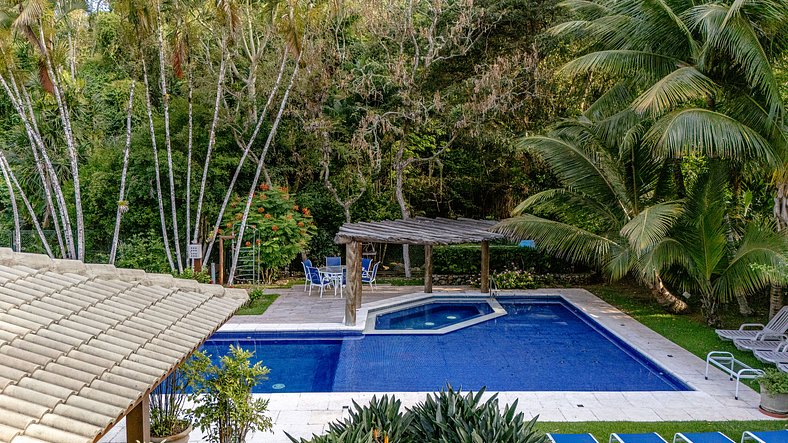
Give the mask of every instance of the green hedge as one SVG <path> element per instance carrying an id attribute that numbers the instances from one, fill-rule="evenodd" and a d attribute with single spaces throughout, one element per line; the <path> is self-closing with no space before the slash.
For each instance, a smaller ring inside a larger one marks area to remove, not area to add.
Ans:
<path id="1" fill-rule="evenodd" d="M 507 270 L 525 270 L 536 274 L 582 272 L 586 269 L 576 269 L 565 261 L 558 259 L 536 249 L 505 245 L 490 245 L 490 264 L 491 272 L 501 272 Z M 462 275 L 479 273 L 481 266 L 481 250 L 480 245 L 435 246 L 433 253 L 433 273 L 438 274 L 447 274 Z"/>

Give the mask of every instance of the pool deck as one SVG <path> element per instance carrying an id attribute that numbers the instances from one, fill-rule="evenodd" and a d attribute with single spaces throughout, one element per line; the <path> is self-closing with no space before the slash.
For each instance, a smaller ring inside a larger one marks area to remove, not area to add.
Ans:
<path id="1" fill-rule="evenodd" d="M 518 409 L 528 417 L 539 416 L 539 421 L 672 421 L 696 420 L 714 421 L 771 419 L 758 411 L 759 395 L 746 385 L 740 387 L 739 400 L 734 399 L 735 382 L 729 380 L 727 375 L 715 368 L 710 369 L 709 381 L 704 378 L 705 362 L 584 289 L 545 289 L 515 292 L 524 295 L 560 295 L 659 365 L 696 390 L 683 392 L 530 392 L 508 391 L 498 393 L 501 404 L 518 401 Z M 348 327 L 341 324 L 345 300 L 304 295 L 302 285 L 283 293 L 262 316 L 235 316 L 220 331 L 262 331 L 363 329 L 368 309 L 434 296 L 480 295 L 467 288 L 437 288 L 434 294 L 412 293 L 417 287 L 387 287 L 382 285 L 373 293 L 364 291 L 364 302 L 358 314 L 359 325 Z M 284 431 L 296 437 L 306 437 L 323 432 L 329 423 L 345 416 L 352 400 L 362 404 L 377 393 L 283 393 L 279 394 L 255 394 L 269 400 L 269 415 L 274 421 L 273 433 L 257 433 L 247 440 L 253 442 L 290 442 Z M 427 393 L 389 393 L 398 397 L 406 408 L 424 400 Z M 123 427 L 119 424 L 101 442 L 122 442 L 126 439 Z M 190 442 L 203 441 L 198 430 L 191 433 Z"/>

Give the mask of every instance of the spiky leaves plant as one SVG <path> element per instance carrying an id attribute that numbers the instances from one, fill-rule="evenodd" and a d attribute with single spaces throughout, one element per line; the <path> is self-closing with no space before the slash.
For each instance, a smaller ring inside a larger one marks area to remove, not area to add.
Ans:
<path id="1" fill-rule="evenodd" d="M 751 221 L 745 225 L 741 236 L 734 235 L 730 219 L 727 215 L 728 203 L 725 190 L 727 179 L 727 169 L 716 164 L 711 170 L 702 174 L 688 196 L 683 215 L 673 228 L 671 233 L 660 241 L 642 258 L 641 269 L 653 269 L 663 273 L 672 267 L 671 280 L 675 285 L 692 294 L 700 297 L 703 313 L 708 324 L 714 326 L 720 324 L 718 310 L 720 302 L 728 301 L 738 294 L 750 295 L 765 288 L 774 283 L 783 284 L 786 276 L 768 271 L 784 265 L 788 254 L 788 237 L 783 233 L 776 232 L 772 223 L 760 221 Z"/>
<path id="2" fill-rule="evenodd" d="M 523 201 L 514 211 L 514 217 L 501 222 L 495 229 L 515 239 L 534 239 L 542 249 L 574 263 L 583 263 L 603 271 L 608 278 L 614 281 L 634 272 L 651 290 L 658 302 L 670 312 L 681 313 L 688 311 L 687 303 L 675 296 L 665 287 L 659 274 L 638 269 L 639 259 L 664 237 L 681 212 L 680 203 L 671 201 L 660 201 L 656 191 L 665 179 L 661 171 L 665 162 L 655 159 L 637 139 L 636 132 L 619 134 L 609 126 L 611 120 L 622 119 L 618 113 L 593 123 L 588 116 L 605 117 L 598 108 L 604 103 L 610 105 L 614 98 L 604 96 L 578 120 L 565 122 L 548 135 L 523 138 L 520 144 L 523 148 L 544 160 L 561 182 L 561 187 L 540 192 Z"/>

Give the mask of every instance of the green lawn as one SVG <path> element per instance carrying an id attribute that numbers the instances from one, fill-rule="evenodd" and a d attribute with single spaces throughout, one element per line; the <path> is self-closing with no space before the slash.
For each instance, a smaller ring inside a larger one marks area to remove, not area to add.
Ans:
<path id="1" fill-rule="evenodd" d="M 704 359 L 711 350 L 727 351 L 732 353 L 743 362 L 757 368 L 762 368 L 766 366 L 757 360 L 751 352 L 744 352 L 737 349 L 732 342 L 719 340 L 713 328 L 706 325 L 700 313 L 695 310 L 690 315 L 672 315 L 664 311 L 653 299 L 648 291 L 638 286 L 618 283 L 602 285 L 588 286 L 586 289 L 634 318 L 646 326 L 694 354 Z M 745 317 L 741 316 L 735 310 L 729 309 L 723 313 L 724 328 L 737 328 L 741 323 L 750 322 L 756 322 L 765 323 L 768 319 L 764 316 Z M 750 386 L 755 386 L 755 382 L 750 381 Z"/>
<path id="2" fill-rule="evenodd" d="M 379 278 L 377 282 L 380 284 L 389 284 L 393 286 L 424 286 L 424 279 L 420 277 L 405 278 L 403 277 L 389 277 L 387 278 Z"/>
<path id="3" fill-rule="evenodd" d="M 266 293 L 261 296 L 250 303 L 240 308 L 236 313 L 236 315 L 259 315 L 265 312 L 268 307 L 279 297 L 279 294 L 274 294 Z"/>
<path id="4" fill-rule="evenodd" d="M 720 431 L 739 443 L 743 431 L 753 431 L 778 430 L 788 428 L 788 422 L 777 420 L 763 421 L 735 421 L 713 422 L 700 421 L 678 422 L 537 422 L 537 428 L 543 432 L 560 433 L 591 433 L 602 443 L 608 443 L 610 433 L 636 433 L 657 432 L 670 443 L 676 432 L 709 432 Z"/>

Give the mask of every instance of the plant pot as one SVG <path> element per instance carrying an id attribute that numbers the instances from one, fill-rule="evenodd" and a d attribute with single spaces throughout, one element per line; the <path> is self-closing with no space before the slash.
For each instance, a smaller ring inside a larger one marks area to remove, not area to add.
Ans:
<path id="1" fill-rule="evenodd" d="M 762 387 L 761 392 L 760 409 L 768 415 L 783 417 L 788 417 L 788 394 L 776 394 L 766 391 Z"/>
<path id="2" fill-rule="evenodd" d="M 192 430 L 192 426 L 191 424 L 185 429 L 179 433 L 174 435 L 163 437 L 157 437 L 151 436 L 151 443 L 188 443 L 189 435 Z"/>

